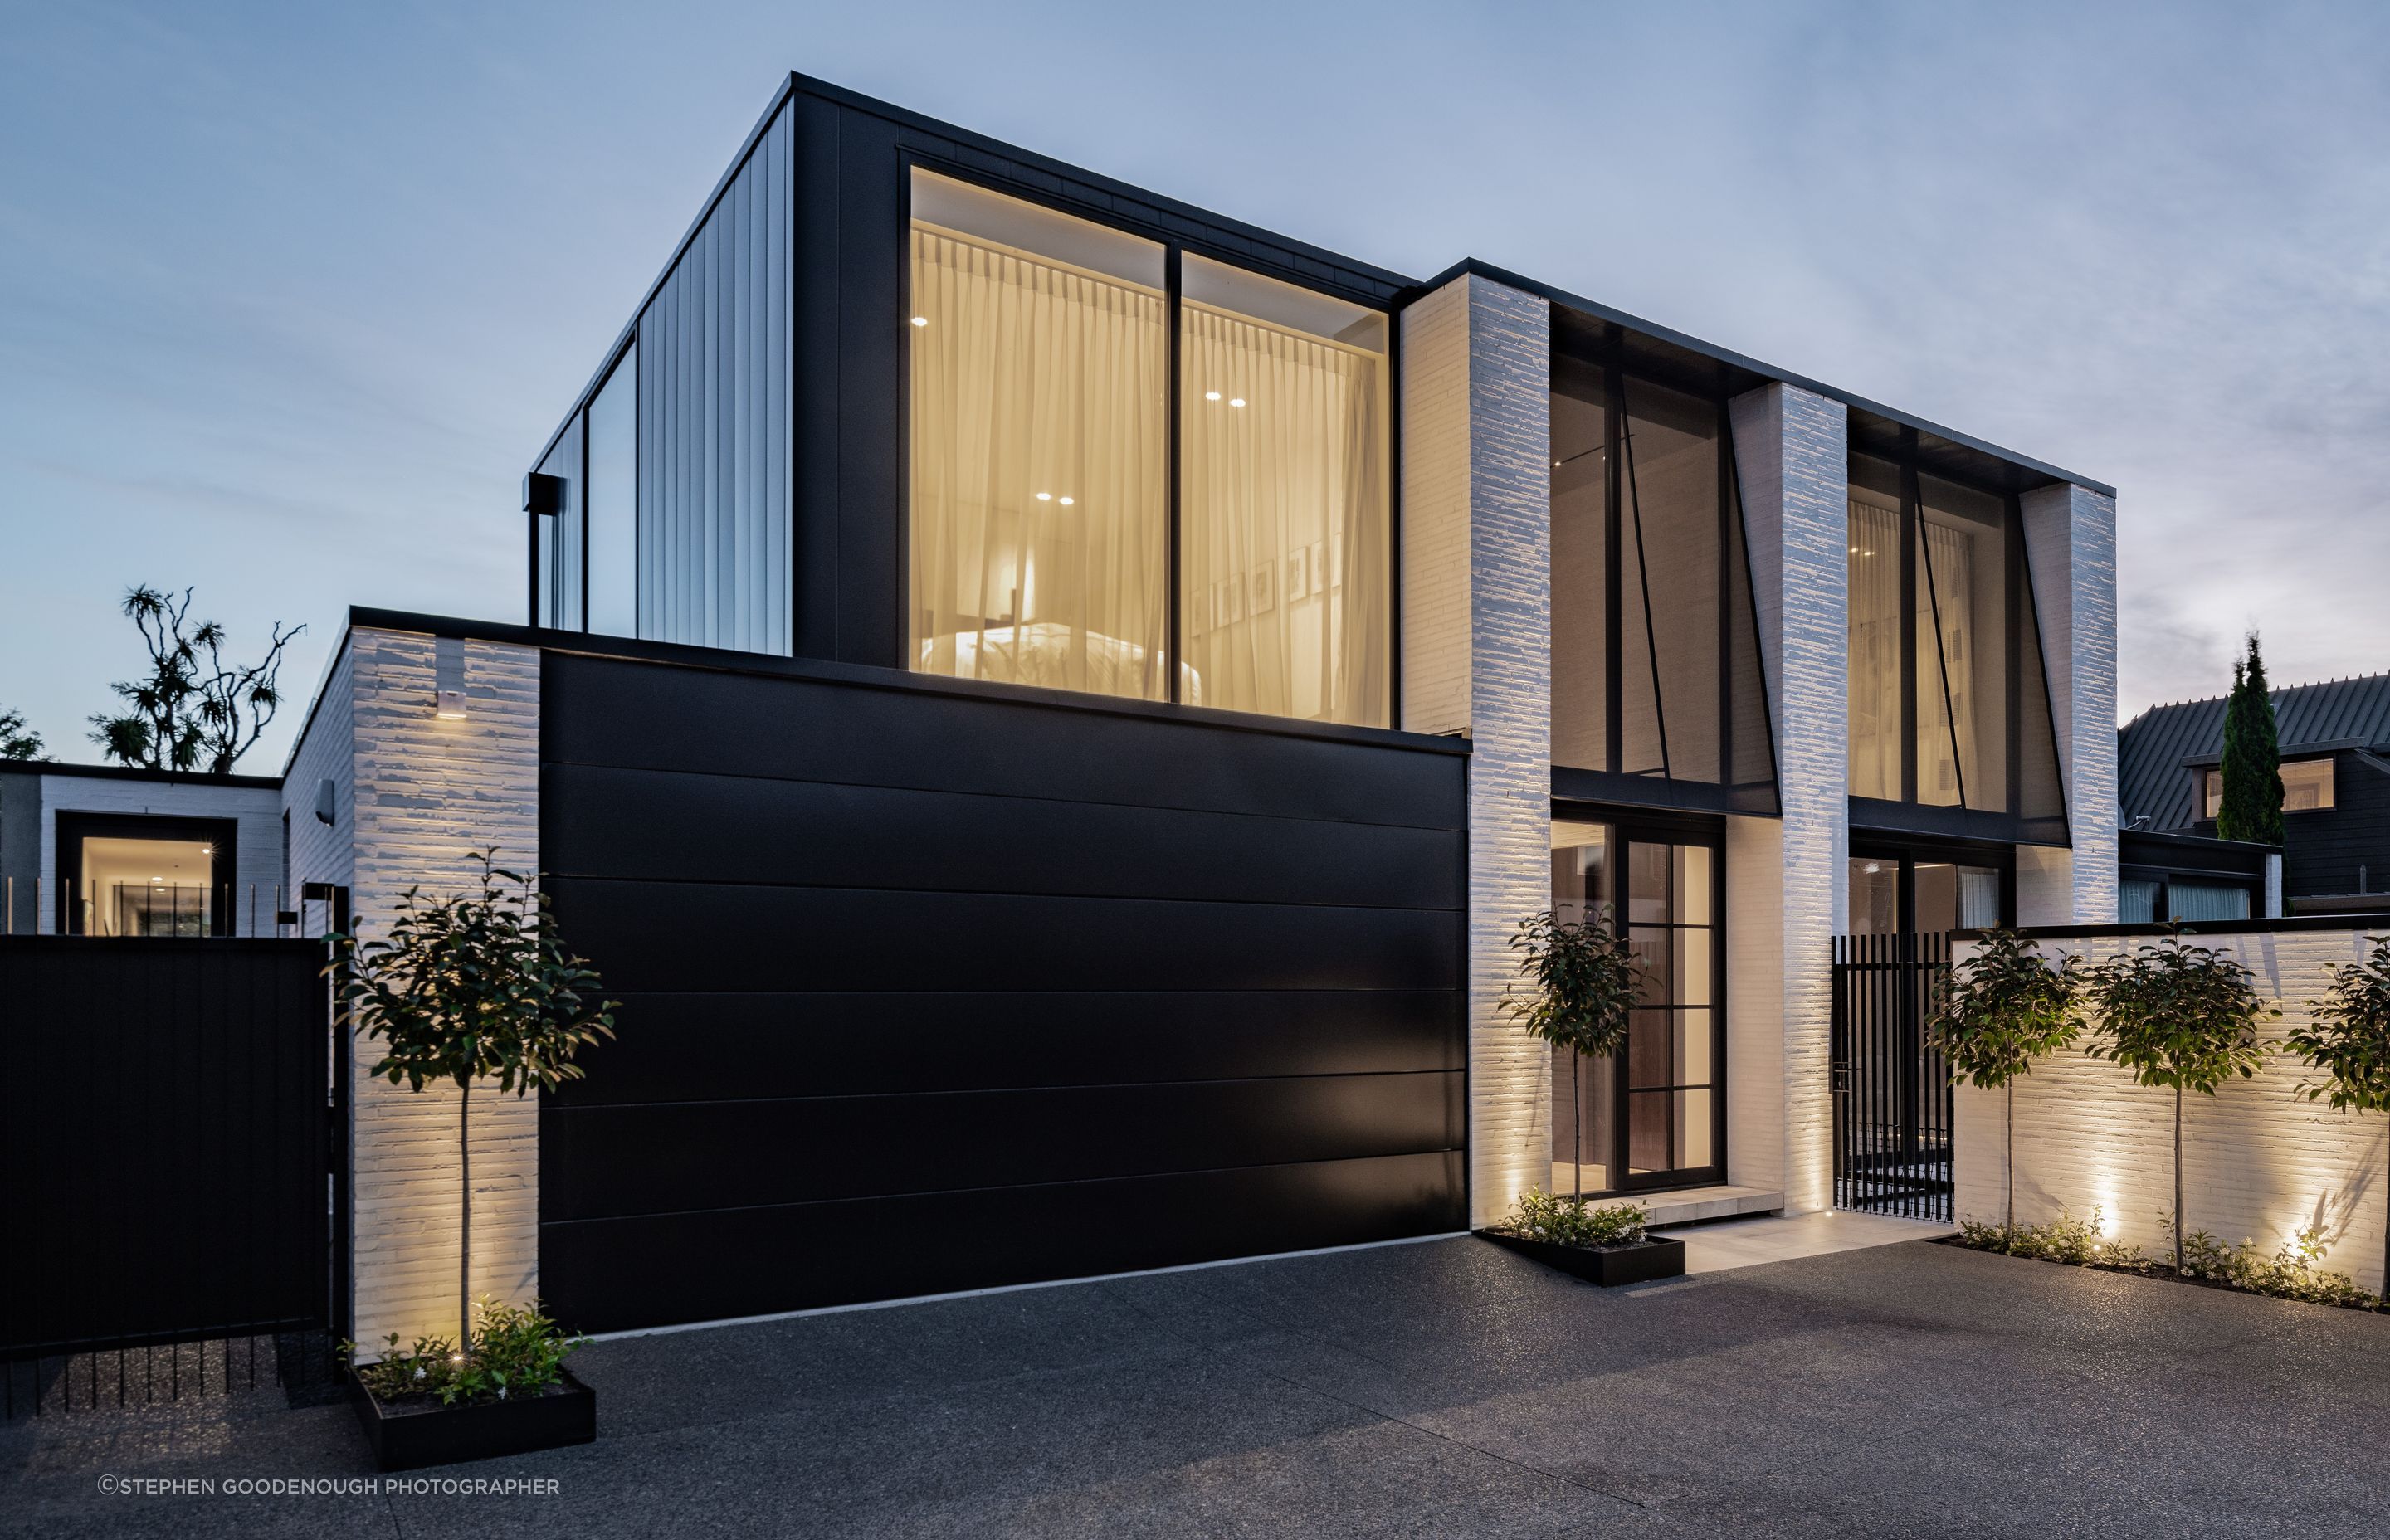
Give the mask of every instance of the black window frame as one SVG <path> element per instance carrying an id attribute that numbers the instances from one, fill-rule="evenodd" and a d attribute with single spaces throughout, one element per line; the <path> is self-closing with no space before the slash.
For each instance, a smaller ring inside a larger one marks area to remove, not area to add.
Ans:
<path id="1" fill-rule="evenodd" d="M 2048 764 L 2062 766 L 2054 706 L 2049 699 L 2049 671 L 2046 652 L 2037 670 L 2028 670 L 2026 648 L 2043 646 L 2019 491 L 1970 479 L 1947 464 L 1921 465 L 1919 430 L 1904 424 L 1890 443 L 1848 440 L 1844 484 L 1857 485 L 1855 460 L 1861 456 L 1894 466 L 1899 478 L 1900 570 L 1900 795 L 1896 800 L 1849 796 L 1853 828 L 2064 846 L 2072 844 L 2062 796 L 2055 840 L 2030 827 L 2024 810 L 2024 743 L 2030 719 L 2025 683 L 2037 676 L 2042 693 L 2041 719 L 2049 727 Z M 2006 806 L 1996 809 L 1969 805 L 1956 727 L 1947 705 L 1943 713 L 1954 762 L 1960 764 L 1960 801 L 1957 805 L 1921 802 L 1918 795 L 1919 695 L 1923 678 L 1915 619 L 1923 574 L 1918 563 L 1923 516 L 1921 479 L 1927 475 L 2001 502 L 2005 564 L 2003 661 Z M 1848 781 L 1849 748 L 1845 747 L 1845 785 Z"/>
<path id="2" fill-rule="evenodd" d="M 1728 1103 L 1730 1068 L 1728 1052 L 1728 956 L 1731 943 L 1727 931 L 1728 875 L 1725 825 L 1720 817 L 1555 798 L 1549 809 L 1548 821 L 1606 826 L 1613 891 L 1609 919 L 1613 931 L 1623 939 L 1629 934 L 1625 847 L 1631 843 L 1704 846 L 1711 851 L 1711 1165 L 1651 1174 L 1639 1180 L 1629 1174 L 1630 1076 L 1626 1046 L 1614 1054 L 1612 1090 L 1612 1139 L 1604 1168 L 1620 1174 L 1616 1183 L 1587 1197 L 1614 1197 L 1725 1184 L 1729 1165 Z M 1693 927 L 1669 921 L 1671 930 Z"/>
<path id="3" fill-rule="evenodd" d="M 1664 809 L 1780 816 L 1779 766 L 1764 656 L 1757 634 L 1757 603 L 1730 405 L 1741 384 L 1726 364 L 1668 368 L 1656 357 L 1636 353 L 1633 334 L 1613 321 L 1565 327 L 1556 311 L 1547 391 L 1560 395 L 1563 371 L 1599 371 L 1604 398 L 1604 448 L 1617 451 L 1607 457 L 1603 540 L 1604 765 L 1550 764 L 1555 797 Z M 1711 402 L 1715 410 L 1716 479 L 1716 719 L 1718 778 L 1714 782 L 1676 778 L 1672 774 L 1648 583 L 1638 583 L 1664 767 L 1659 776 L 1625 770 L 1625 580 L 1623 570 L 1624 525 L 1631 500 L 1640 532 L 1639 495 L 1633 485 L 1628 381 Z M 1764 781 L 1735 783 L 1737 613 L 1752 618 L 1751 664 L 1759 697 L 1754 721 L 1768 768 Z M 1548 599 L 1556 608 L 1562 600 L 1556 590 Z"/>
<path id="4" fill-rule="evenodd" d="M 1254 260 L 1251 254 L 1189 234 L 1178 226 L 1137 222 L 919 146 L 900 145 L 897 153 L 899 237 L 893 250 L 899 275 L 898 313 L 890 323 L 904 338 L 896 373 L 896 517 L 899 522 L 893 597 L 901 636 L 909 635 L 912 507 L 910 480 L 912 367 L 909 285 L 900 276 L 909 271 L 912 173 L 916 169 L 1156 244 L 1163 249 L 1167 352 L 1167 608 L 1168 648 L 1165 704 L 1180 707 L 1185 644 L 1182 576 L 1182 257 L 1188 254 L 1366 308 L 1385 317 L 1388 415 L 1386 428 L 1389 649 L 1385 729 L 1399 729 L 1401 722 L 1402 641 L 1401 308 L 1394 300 Z M 995 681 L 957 679 L 957 686 L 1012 688 Z M 1290 721 L 1306 720 L 1234 710 L 1231 714 Z M 899 658 L 897 666 L 912 671 L 910 654 Z M 1368 724 L 1334 724 L 1368 729 Z"/>
<path id="5" fill-rule="evenodd" d="M 1855 834 L 1849 844 L 1846 861 L 1876 860 L 1896 863 L 1897 889 L 1895 934 L 1918 934 L 1916 920 L 1915 867 L 1921 863 L 1931 865 L 1949 864 L 1998 869 L 2000 875 L 1999 928 L 2013 928 L 2017 921 L 2017 885 L 2014 845 L 2001 842 L 1889 838 Z"/>

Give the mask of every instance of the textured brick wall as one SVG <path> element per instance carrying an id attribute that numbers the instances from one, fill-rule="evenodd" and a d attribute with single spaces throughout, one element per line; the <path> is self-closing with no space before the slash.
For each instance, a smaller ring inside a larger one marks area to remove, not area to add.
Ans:
<path id="1" fill-rule="evenodd" d="M 1727 856 L 1728 926 L 1728 1142 L 1730 1180 L 1784 1191 L 1791 1211 L 1827 1207 L 1832 1199 L 1830 1029 L 1831 943 L 1845 908 L 1847 835 L 1846 412 L 1841 403 L 1778 383 L 1735 400 L 1731 411 L 1777 754 L 1782 819 L 1771 829 L 1730 818 Z"/>
<path id="2" fill-rule="evenodd" d="M 2296 1058 L 2276 1052 L 2254 1080 L 2234 1082 L 2211 1097 L 2185 1097 L 2185 1207 L 2191 1229 L 2204 1228 L 2228 1244 L 2252 1238 L 2269 1252 L 2303 1225 L 2321 1222 L 2329 1233 L 2325 1264 L 2352 1275 L 2366 1288 L 2382 1289 L 2390 1123 L 2378 1115 L 2337 1113 L 2293 1095 L 2306 1071 Z M 2028 1223 L 2102 1209 L 2114 1232 L 2156 1254 L 2164 1244 L 2158 1217 L 2172 1207 L 2172 1092 L 2134 1084 L 2128 1072 L 2077 1050 L 2038 1061 L 2014 1090 L 2017 1217 Z M 2200 938 L 2239 957 L 2286 1013 L 2269 1036 L 2306 1020 L 2306 1002 L 2324 994 L 2326 964 L 2358 960 L 2366 949 L 2363 930 Z M 1998 1220 L 2004 1209 L 2002 1094 L 1960 1087 L 1956 1099 L 1956 1209 L 1963 1219 Z M 2044 943 L 2046 955 L 2062 949 L 2098 959 L 2136 943 L 2103 938 Z"/>
<path id="3" fill-rule="evenodd" d="M 1470 1136 L 1472 1224 L 1497 1220 L 1524 1186 L 1549 1182 L 1549 1055 L 1501 1015 L 1500 1003 L 1515 973 L 1507 940 L 1517 919 L 1549 904 L 1549 556 L 1548 306 L 1545 301 L 1470 276 L 1456 280 L 1407 310 L 1404 324 L 1405 726 L 1425 732 L 1467 731 L 1471 740 L 1469 893 Z"/>
<path id="4" fill-rule="evenodd" d="M 2062 770 L 2065 779 L 2073 858 L 2068 872 L 2072 923 L 2105 923 L 2114 920 L 2116 897 L 2116 568 L 2114 498 L 2069 484 L 2037 489 L 2022 497 L 2025 540 Z"/>
<path id="5" fill-rule="evenodd" d="M 57 815 L 65 812 L 233 819 L 236 824 L 234 927 L 236 934 L 275 934 L 273 918 L 281 868 L 277 795 L 271 789 L 113 779 L 46 774 L 41 777 L 42 802 L 38 875 L 47 894 L 43 904 L 44 930 L 57 928 Z"/>
<path id="6" fill-rule="evenodd" d="M 503 863 L 538 869 L 539 655 L 534 648 L 476 641 L 462 643 L 468 716 L 458 721 L 435 716 L 435 638 L 418 634 L 354 630 L 327 685 L 328 696 L 293 758 L 288 793 L 292 804 L 294 877 L 334 881 L 345 864 L 358 931 L 368 938 L 387 926 L 405 890 L 417 884 L 434 896 L 462 891 L 475 877 L 468 851 L 496 844 Z M 361 1040 L 353 1046 L 356 1091 L 352 1123 L 355 1335 L 360 1341 L 455 1328 L 458 1282 L 459 1095 L 452 1086 L 414 1091 L 366 1077 L 379 1046 Z M 537 1290 L 537 1101 L 477 1089 L 472 1098 L 473 1292 L 521 1300 Z M 315 780 L 328 775 L 339 789 L 339 824 L 326 831 L 312 819 Z"/>

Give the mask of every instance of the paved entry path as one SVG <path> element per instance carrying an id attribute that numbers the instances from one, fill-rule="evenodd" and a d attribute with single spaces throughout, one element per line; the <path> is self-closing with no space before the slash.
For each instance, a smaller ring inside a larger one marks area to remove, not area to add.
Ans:
<path id="1" fill-rule="evenodd" d="M 265 1398 L 0 1427 L 0 1534 L 10 1535 L 1646 1535 L 2380 1536 L 2390 1534 L 2390 1319 L 1908 1243 L 1809 1257 L 1604 1293 L 1469 1238 L 600 1343 L 575 1362 L 600 1391 L 603 1440 L 594 1446 L 431 1474 L 554 1479 L 553 1495 L 226 1495 L 234 1480 L 369 1472 L 345 1408 L 286 1411 Z M 218 1494 L 102 1495 L 100 1477 L 213 1480 Z"/>

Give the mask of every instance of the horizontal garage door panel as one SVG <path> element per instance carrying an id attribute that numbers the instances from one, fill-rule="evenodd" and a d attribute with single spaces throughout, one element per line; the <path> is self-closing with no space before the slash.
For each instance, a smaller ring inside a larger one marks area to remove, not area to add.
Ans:
<path id="1" fill-rule="evenodd" d="M 1467 760 L 1449 747 L 1405 748 L 1390 734 L 1384 747 L 1202 722 L 921 687 L 667 667 L 643 661 L 548 653 L 543 670 L 543 758 L 554 762 L 885 786 L 1444 828 L 1458 828 Z"/>
<path id="2" fill-rule="evenodd" d="M 1452 1230 L 1463 1225 L 1466 1053 L 1461 1005 L 1467 754 L 1445 740 L 1295 727 L 1018 692 L 928 687 L 880 672 L 797 662 L 784 672 L 547 653 L 542 681 L 541 881 L 569 943 L 600 970 L 621 1033 L 581 1057 L 585 1077 L 542 1099 L 541 1290 L 568 1325 L 586 1330 L 706 1319 Z"/>
<path id="3" fill-rule="evenodd" d="M 1292 1075 L 1355 1074 L 1458 1070 L 1465 1063 L 1449 992 L 1030 992 L 955 996 L 952 993 L 615 993 L 620 1035 L 583 1056 L 588 1078 L 565 1083 L 552 1099 L 558 1106 L 956 1091 Z"/>
<path id="4" fill-rule="evenodd" d="M 1037 894 L 1226 900 L 1451 909 L 1459 904 L 1459 832 L 1171 809 L 565 764 L 549 767 L 542 783 L 543 814 L 561 850 L 602 853 L 601 876 L 676 880 L 697 871 L 718 882 Z M 576 875 L 576 867 L 550 859 L 551 874 Z"/>
<path id="5" fill-rule="evenodd" d="M 550 1218 L 577 1220 L 700 1208 L 790 1203 L 1432 1151 L 1459 1145 L 1463 1114 L 1461 1074 L 1324 1076 L 1161 1084 L 554 1110 L 542 1120 L 543 1152 L 561 1161 L 547 1194 Z"/>
<path id="6" fill-rule="evenodd" d="M 615 1330 L 687 1321 L 722 1319 L 868 1300 L 1086 1276 L 1450 1231 L 1462 1228 L 1460 1155 L 1458 1151 L 869 1200 L 713 1211 L 543 1226 L 542 1285 L 552 1312 L 587 1330 Z"/>
<path id="7" fill-rule="evenodd" d="M 1412 990 L 1451 985 L 1458 961 L 1458 923 L 1450 912 L 1207 902 L 1063 898 L 1032 895 L 807 889 L 557 878 L 546 885 L 576 949 L 605 963 L 606 982 L 624 990 L 853 990 L 881 984 L 954 991 L 1171 989 Z"/>

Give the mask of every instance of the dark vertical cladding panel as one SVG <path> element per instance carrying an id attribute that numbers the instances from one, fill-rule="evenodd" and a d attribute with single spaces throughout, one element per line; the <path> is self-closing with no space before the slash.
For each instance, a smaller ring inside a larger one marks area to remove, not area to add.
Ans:
<path id="1" fill-rule="evenodd" d="M 841 300 L 840 135 L 846 113 L 830 102 L 802 93 L 793 98 L 790 321 L 790 416 L 792 425 L 794 650 L 798 656 L 825 659 L 837 657 L 840 480 L 839 451 Z"/>
<path id="2" fill-rule="evenodd" d="M 901 466 L 908 449 L 901 427 L 906 351 L 906 237 L 909 199 L 895 125 L 875 116 L 849 111 L 839 135 L 842 343 L 839 377 L 839 660 L 880 666 L 903 666 L 899 545 L 906 522 Z"/>
<path id="3" fill-rule="evenodd" d="M 784 394 L 765 381 L 776 360 L 785 379 L 790 248 L 786 231 L 785 190 L 794 132 L 792 108 L 783 106 L 698 231 L 640 319 L 640 632 L 644 637 L 782 655 L 790 649 L 792 600 L 788 565 L 790 427 Z"/>
<path id="4" fill-rule="evenodd" d="M 1430 1233 L 1463 1226 L 1464 1049 L 1459 1014 L 1465 758 L 1418 740 L 1330 738 L 996 694 L 549 654 L 543 692 L 542 859 L 560 922 L 621 997 L 622 1041 L 586 1056 L 587 1079 L 543 1102 L 543 1291 L 583 1328 L 627 1328 Z M 691 1246 L 718 1261 L 706 1268 L 657 1265 Z M 803 723 L 790 754 L 759 724 Z M 1368 810 L 1334 788 L 1369 788 Z"/>

